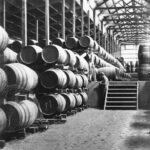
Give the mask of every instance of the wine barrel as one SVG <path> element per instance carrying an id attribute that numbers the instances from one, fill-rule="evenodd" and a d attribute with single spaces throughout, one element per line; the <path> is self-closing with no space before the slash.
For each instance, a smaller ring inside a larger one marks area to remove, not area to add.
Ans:
<path id="1" fill-rule="evenodd" d="M 0 51 L 4 51 L 6 48 L 9 42 L 9 38 L 7 33 L 4 28 L 0 26 Z"/>
<path id="2" fill-rule="evenodd" d="M 101 71 L 102 72 L 109 78 L 114 80 L 115 78 L 116 80 L 116 68 L 114 67 L 103 67 L 98 69 L 98 75 Z"/>
<path id="3" fill-rule="evenodd" d="M 41 74 L 40 79 L 41 84 L 44 88 L 48 89 L 61 88 L 65 87 L 67 83 L 67 77 L 66 75 L 62 70 L 58 69 L 49 69 L 47 70 Z"/>
<path id="4" fill-rule="evenodd" d="M 81 75 L 77 74 L 74 76 L 76 77 L 76 81 L 75 88 L 79 88 L 83 87 L 84 83 L 82 78 Z"/>
<path id="5" fill-rule="evenodd" d="M 104 60 L 100 58 L 99 57 L 99 61 L 97 65 L 97 66 L 102 67 L 111 67 L 114 66 Z"/>
<path id="6" fill-rule="evenodd" d="M 53 40 L 52 44 L 58 45 L 59 46 L 63 48 L 65 48 L 66 47 L 65 42 L 65 40 L 61 38 L 57 38 Z"/>
<path id="7" fill-rule="evenodd" d="M 79 40 L 75 37 L 68 37 L 66 41 L 66 47 L 69 49 L 74 50 L 78 48 L 79 48 L 80 44 L 79 46 Z"/>
<path id="8" fill-rule="evenodd" d="M 2 108 L 4 111 L 7 117 L 7 128 L 6 126 L 7 131 L 13 131 L 18 130 L 23 127 L 24 122 L 25 120 L 25 116 L 24 111 L 20 104 L 17 103 L 12 101 L 8 101 L 7 103 L 6 101 L 6 104 L 2 106 Z"/>
<path id="9" fill-rule="evenodd" d="M 86 60 L 82 57 L 80 55 L 76 54 L 76 61 L 77 59 L 75 66 L 77 68 L 80 70 L 87 70 L 88 72 L 88 64 Z"/>
<path id="10" fill-rule="evenodd" d="M 20 103 L 21 106 L 24 111 L 25 118 L 24 122 L 22 126 L 24 128 L 28 127 L 28 125 L 30 114 L 29 110 L 26 106 L 26 105 Z"/>
<path id="11" fill-rule="evenodd" d="M 21 51 L 22 45 L 22 41 L 20 40 L 16 40 L 11 44 L 11 48 L 14 52 L 19 53 Z"/>
<path id="12" fill-rule="evenodd" d="M 67 77 L 67 81 L 66 86 L 69 88 L 74 88 L 76 83 L 76 76 L 75 75 L 72 71 L 68 70 L 64 70 L 64 74 L 65 73 Z"/>
<path id="13" fill-rule="evenodd" d="M 139 64 L 142 64 L 140 63 L 145 64 L 146 64 L 150 63 L 150 45 L 140 45 L 138 50 L 138 54 Z"/>
<path id="14" fill-rule="evenodd" d="M 25 46 L 25 47 L 21 49 L 20 54 L 21 63 L 22 61 L 23 63 L 28 65 L 31 64 L 35 64 L 36 63 L 37 64 L 42 63 L 41 54 L 41 53 L 43 49 L 40 47 L 36 45 L 27 45 L 29 46 Z"/>
<path id="15" fill-rule="evenodd" d="M 138 73 L 138 79 L 143 81 L 147 80 L 150 80 L 150 64 L 139 64 Z"/>
<path id="16" fill-rule="evenodd" d="M 94 51 L 98 52 L 97 51 L 99 50 L 99 46 L 97 42 L 95 40 L 94 42 Z"/>
<path id="17" fill-rule="evenodd" d="M 62 93 L 61 95 L 65 98 L 66 104 L 65 110 L 68 110 L 74 108 L 76 103 L 75 100 L 75 98 L 72 94 L 68 93 Z"/>
<path id="18" fill-rule="evenodd" d="M 4 51 L 4 61 L 5 65 L 7 63 L 12 63 L 17 62 L 17 53 L 13 51 L 9 48 L 6 48 Z"/>
<path id="19" fill-rule="evenodd" d="M 5 91 L 7 86 L 8 82 L 7 76 L 3 69 L 0 68 L 0 93 L 7 92 Z"/>
<path id="20" fill-rule="evenodd" d="M 35 103 L 35 102 L 28 100 L 24 100 L 20 102 L 21 107 L 23 108 L 25 113 L 25 118 L 26 116 L 23 126 L 26 127 L 32 125 L 36 119 L 38 115 L 38 108 L 36 104 Z"/>
<path id="21" fill-rule="evenodd" d="M 86 105 L 88 100 L 88 96 L 87 93 L 83 92 L 80 93 L 80 94 L 82 98 L 82 104 Z"/>
<path id="22" fill-rule="evenodd" d="M 67 53 L 68 56 L 67 59 L 68 57 L 67 62 L 66 64 L 70 66 L 74 66 L 76 63 L 76 57 L 74 53 L 72 51 L 65 49 Z"/>
<path id="23" fill-rule="evenodd" d="M 4 67 L 4 69 L 7 75 L 8 81 L 8 85 L 14 85 L 16 89 L 21 90 L 25 90 L 29 91 L 33 89 L 37 86 L 38 82 L 38 77 L 37 73 L 28 67 L 22 64 L 18 63 L 14 63 L 10 64 L 6 64 Z"/>
<path id="24" fill-rule="evenodd" d="M 92 48 L 94 47 L 94 40 L 89 36 L 84 36 L 80 38 L 79 43 L 82 47 L 87 48 L 89 47 Z"/>
<path id="25" fill-rule="evenodd" d="M 83 80 L 83 87 L 87 87 L 88 83 L 89 83 L 88 78 L 86 75 L 82 74 L 81 75 L 81 76 Z"/>
<path id="26" fill-rule="evenodd" d="M 95 65 L 99 65 L 99 57 L 98 56 L 94 54 L 94 63 Z"/>
<path id="27" fill-rule="evenodd" d="M 76 93 L 75 95 L 74 93 L 74 96 L 76 100 L 76 107 L 80 107 L 81 106 L 83 102 L 82 103 L 82 99 L 81 95 Z"/>
<path id="28" fill-rule="evenodd" d="M 58 113 L 60 113 L 64 111 L 66 107 L 66 101 L 64 97 L 62 95 L 58 94 L 52 94 L 46 95 L 42 94 L 38 100 L 39 101 L 42 112 L 44 115 L 52 115 Z"/>
<path id="29" fill-rule="evenodd" d="M 73 109 L 76 105 L 76 100 L 74 94 L 75 93 L 69 93 L 71 103 L 70 104 L 70 108 Z"/>
<path id="30" fill-rule="evenodd" d="M 62 47 L 55 45 L 50 45 L 48 46 L 47 46 L 43 49 L 42 54 L 42 58 L 44 61 L 45 62 L 49 64 L 53 64 L 57 63 L 62 64 L 66 64 L 68 57 L 67 58 L 67 53 Z"/>
<path id="31" fill-rule="evenodd" d="M 3 133 L 7 126 L 7 117 L 4 111 L 2 111 L 4 110 L 0 108 L 0 134 Z"/>

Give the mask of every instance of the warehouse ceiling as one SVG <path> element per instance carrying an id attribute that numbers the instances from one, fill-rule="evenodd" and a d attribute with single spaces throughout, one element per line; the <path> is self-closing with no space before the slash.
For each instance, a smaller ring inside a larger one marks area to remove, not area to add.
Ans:
<path id="1" fill-rule="evenodd" d="M 109 30 L 112 30 L 114 35 L 118 38 L 120 42 L 130 42 L 138 44 L 138 43 L 148 41 L 150 38 L 150 5 L 148 1 L 144 0 L 87 0 L 91 6 L 92 10 L 96 9 L 98 13 L 99 19 L 103 20 L 105 27 L 108 27 Z M 34 39 L 35 39 L 36 35 L 36 20 L 40 21 L 39 22 L 39 39 L 45 39 L 45 0 L 27 0 L 27 8 L 28 30 L 28 37 Z M 21 12 L 22 8 L 21 0 L 6 0 L 6 29 L 11 37 L 21 38 L 21 22 L 22 16 Z M 53 39 L 61 35 L 61 15 L 62 17 L 61 11 L 62 7 L 61 6 L 61 0 L 50 0 L 50 39 L 54 40 Z M 66 25 L 66 36 L 72 36 L 72 0 L 66 0 L 65 10 L 66 19 L 65 17 Z M 76 1 L 76 36 L 79 37 L 81 36 L 81 6 Z M 86 12 L 84 12 L 84 30 L 86 35 L 88 32 L 88 16 Z M 90 29 L 91 27 L 90 34 L 93 38 L 94 35 L 93 30 L 94 32 L 93 25 L 93 20 L 90 20 L 91 24 Z M 0 3 L 0 11 L 3 11 L 2 6 Z M 98 26 L 95 30 L 98 31 Z"/>
<path id="2" fill-rule="evenodd" d="M 103 20 L 108 26 L 110 24 L 109 28 L 111 31 L 112 29 L 114 34 L 118 35 L 119 41 L 121 42 L 125 42 L 138 43 L 150 41 L 150 5 L 147 1 L 141 0 L 95 0 L 96 4 L 97 4 L 95 8 L 97 10 L 99 10 L 99 14 L 100 16 L 104 15 Z"/>

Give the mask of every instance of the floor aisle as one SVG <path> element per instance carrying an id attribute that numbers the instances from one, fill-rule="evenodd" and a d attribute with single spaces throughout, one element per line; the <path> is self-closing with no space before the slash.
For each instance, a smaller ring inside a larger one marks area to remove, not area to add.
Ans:
<path id="1" fill-rule="evenodd" d="M 83 111 L 73 116 L 67 117 L 67 122 L 64 124 L 55 125 L 51 125 L 48 130 L 42 133 L 38 133 L 27 136 L 24 140 L 14 141 L 7 143 L 4 150 L 149 150 L 150 148 L 150 112 L 148 111 L 107 111 L 89 108 L 89 109 Z"/>

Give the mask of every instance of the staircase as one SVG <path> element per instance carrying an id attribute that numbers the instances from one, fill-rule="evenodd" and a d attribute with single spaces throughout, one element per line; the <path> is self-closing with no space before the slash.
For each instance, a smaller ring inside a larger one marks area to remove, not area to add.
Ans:
<path id="1" fill-rule="evenodd" d="M 106 96 L 104 108 L 106 110 L 137 110 L 138 108 L 138 83 L 135 81 L 110 81 L 107 93 L 106 92 Z"/>

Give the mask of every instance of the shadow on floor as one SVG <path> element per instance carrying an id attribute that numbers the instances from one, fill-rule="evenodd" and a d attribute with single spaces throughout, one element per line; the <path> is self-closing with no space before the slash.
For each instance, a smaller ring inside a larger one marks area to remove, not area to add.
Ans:
<path id="1" fill-rule="evenodd" d="M 149 114 L 150 116 L 150 111 L 148 110 L 143 113 L 145 114 Z"/>
<path id="2" fill-rule="evenodd" d="M 130 125 L 130 126 L 135 129 L 150 129 L 150 123 L 144 122 L 135 122 Z"/>
<path id="3" fill-rule="evenodd" d="M 144 121 L 142 120 L 149 122 L 150 122 L 150 114 L 146 113 L 144 114 L 137 114 L 133 116 L 134 119 L 140 121 Z"/>
<path id="4" fill-rule="evenodd" d="M 130 148 L 141 148 L 141 150 L 144 150 L 142 149 L 150 147 L 150 137 L 135 136 L 130 136 L 132 137 L 127 138 L 125 142 L 125 145 Z"/>

